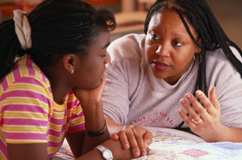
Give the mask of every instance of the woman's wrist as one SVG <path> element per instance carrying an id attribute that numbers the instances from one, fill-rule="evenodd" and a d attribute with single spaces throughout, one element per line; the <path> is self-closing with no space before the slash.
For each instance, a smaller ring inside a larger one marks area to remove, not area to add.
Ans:
<path id="1" fill-rule="evenodd" d="M 216 130 L 217 134 L 214 135 L 214 140 L 212 141 L 217 142 L 226 141 L 227 138 L 228 140 L 228 130 L 229 128 L 221 124 L 221 127 L 220 125 L 219 129 Z"/>

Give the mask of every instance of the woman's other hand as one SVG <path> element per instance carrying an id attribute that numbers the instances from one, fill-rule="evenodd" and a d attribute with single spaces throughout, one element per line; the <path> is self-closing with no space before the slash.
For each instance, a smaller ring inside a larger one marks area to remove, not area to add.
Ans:
<path id="1" fill-rule="evenodd" d="M 132 125 L 128 126 L 126 126 L 121 130 L 117 133 L 115 133 L 112 135 L 112 139 L 114 140 L 118 140 L 119 139 L 124 149 L 129 149 L 130 147 L 134 156 L 135 157 L 144 156 L 148 154 L 149 150 L 148 146 L 151 144 L 152 140 L 152 135 L 149 131 L 144 128 L 140 126 Z"/>
<path id="2" fill-rule="evenodd" d="M 200 90 L 196 91 L 196 96 L 200 99 L 201 103 L 190 93 L 188 93 L 184 96 L 188 99 L 187 100 L 184 98 L 180 100 L 181 103 L 186 110 L 190 117 L 188 117 L 186 113 L 181 109 L 178 111 L 180 115 L 183 120 L 193 132 L 203 138 L 205 141 L 210 142 L 219 141 L 220 138 L 223 131 L 224 126 L 220 123 L 220 105 L 215 92 L 215 87 L 213 87 L 209 92 L 209 98 L 201 91 Z M 189 103 L 190 101 L 191 105 Z"/>

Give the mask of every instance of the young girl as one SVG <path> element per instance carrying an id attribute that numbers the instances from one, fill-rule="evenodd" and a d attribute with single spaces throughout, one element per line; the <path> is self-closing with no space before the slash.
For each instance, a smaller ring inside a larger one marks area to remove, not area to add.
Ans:
<path id="1" fill-rule="evenodd" d="M 147 15 L 144 28 L 145 34 L 131 34 L 123 37 L 115 41 L 106 49 L 111 56 L 112 62 L 106 69 L 107 82 L 103 96 L 104 113 L 106 117 L 108 126 L 117 126 L 132 125 L 162 127 L 174 128 L 184 130 L 191 130 L 208 142 L 225 141 L 242 142 L 242 107 L 241 103 L 242 97 L 242 69 L 241 58 L 242 52 L 226 35 L 217 21 L 205 0 L 157 0 L 150 9 Z M 186 111 L 182 110 L 183 106 Z"/>
<path id="2" fill-rule="evenodd" d="M 14 11 L 14 19 L 0 23 L 0 126 L 0 159 L 3 160 L 9 159 L 14 160 L 46 160 L 56 153 L 62 144 L 64 138 L 67 138 L 73 153 L 77 159 L 127 159 L 133 157 L 130 150 L 123 150 L 120 142 L 111 140 L 106 125 L 102 110 L 101 96 L 105 85 L 105 65 L 111 60 L 106 51 L 106 49 L 110 42 L 110 35 L 109 31 L 114 29 L 116 25 L 113 14 L 106 10 L 96 10 L 90 5 L 79 0 L 46 0 L 34 9 L 29 15 L 19 10 Z M 14 62 L 16 56 L 20 57 L 19 61 Z"/>

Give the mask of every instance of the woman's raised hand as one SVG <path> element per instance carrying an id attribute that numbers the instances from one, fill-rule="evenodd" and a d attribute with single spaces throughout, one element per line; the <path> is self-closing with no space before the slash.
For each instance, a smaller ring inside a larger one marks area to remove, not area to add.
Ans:
<path id="1" fill-rule="evenodd" d="M 215 87 L 213 87 L 209 92 L 209 98 L 201 91 L 200 90 L 196 91 L 196 96 L 200 99 L 201 103 L 190 93 L 188 93 L 184 96 L 188 99 L 187 100 L 184 98 L 180 100 L 180 102 L 186 110 L 190 117 L 188 117 L 186 113 L 181 109 L 178 112 L 183 120 L 194 133 L 198 135 L 205 140 L 205 141 L 210 142 L 218 141 L 223 131 L 223 127 L 224 127 L 220 122 L 220 105 L 218 101 L 217 96 L 215 92 Z M 189 103 L 190 101 L 191 105 Z"/>
<path id="2" fill-rule="evenodd" d="M 148 154 L 149 150 L 148 146 L 151 144 L 152 140 L 152 135 L 149 131 L 144 128 L 140 126 L 132 125 L 128 126 L 123 127 L 123 129 L 118 132 L 120 133 L 115 133 L 112 135 L 112 139 L 114 140 L 118 140 L 119 139 L 124 149 L 129 149 L 130 147 L 134 156 L 135 157 L 144 156 Z"/>

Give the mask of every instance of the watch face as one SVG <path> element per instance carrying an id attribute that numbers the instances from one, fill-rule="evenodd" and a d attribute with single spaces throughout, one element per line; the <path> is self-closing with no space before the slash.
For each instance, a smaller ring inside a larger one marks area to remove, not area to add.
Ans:
<path id="1" fill-rule="evenodd" d="M 112 158 L 112 152 L 109 150 L 105 150 L 103 153 L 103 157 L 106 159 L 108 159 Z"/>

